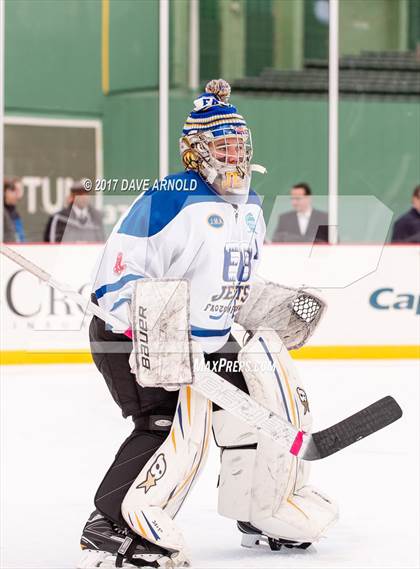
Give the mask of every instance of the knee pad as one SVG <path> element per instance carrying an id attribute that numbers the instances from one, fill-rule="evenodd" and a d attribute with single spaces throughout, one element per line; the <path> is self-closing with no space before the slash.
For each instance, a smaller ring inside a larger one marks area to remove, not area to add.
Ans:
<path id="1" fill-rule="evenodd" d="M 325 530 L 337 517 L 337 505 L 324 494 L 306 485 L 309 473 L 309 465 L 282 449 L 271 439 L 254 431 L 247 425 L 222 410 L 214 413 L 213 425 L 216 442 L 222 449 L 218 509 L 220 514 L 236 520 L 248 522 L 271 537 L 310 542 L 319 538 Z M 256 334 L 239 354 L 238 358 L 251 396 L 259 402 L 307 433 L 311 430 L 312 420 L 308 398 L 288 352 L 275 332 L 265 331 Z"/>
<path id="2" fill-rule="evenodd" d="M 123 517 L 132 530 L 149 541 L 173 551 L 184 551 L 186 547 L 183 537 L 173 520 L 196 480 L 207 457 L 211 427 L 212 413 L 211 402 L 186 386 L 181 388 L 172 426 L 168 436 L 147 462 L 126 494 L 121 507 Z"/>

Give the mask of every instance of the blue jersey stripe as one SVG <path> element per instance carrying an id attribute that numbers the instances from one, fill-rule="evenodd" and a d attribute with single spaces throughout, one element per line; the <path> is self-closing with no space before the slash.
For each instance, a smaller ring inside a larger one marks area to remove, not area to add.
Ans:
<path id="1" fill-rule="evenodd" d="M 116 282 L 103 285 L 95 291 L 96 298 L 99 299 L 103 297 L 107 293 L 116 291 L 125 286 L 129 282 L 142 278 L 143 278 L 143 275 L 129 274 L 123 277 Z"/>
<path id="2" fill-rule="evenodd" d="M 120 306 L 126 302 L 128 302 L 131 300 L 128 298 L 122 298 L 118 300 L 117 300 L 111 308 L 110 310 L 111 312 L 115 310 Z"/>
<path id="3" fill-rule="evenodd" d="M 216 330 L 201 328 L 193 326 L 191 326 L 191 334 L 198 337 L 207 337 L 224 336 L 230 333 L 231 329 L 231 327 L 221 330 Z"/>

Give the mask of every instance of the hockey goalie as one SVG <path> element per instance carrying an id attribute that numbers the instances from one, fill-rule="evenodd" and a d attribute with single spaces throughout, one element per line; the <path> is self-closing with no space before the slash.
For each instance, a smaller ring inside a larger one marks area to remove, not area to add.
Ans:
<path id="1" fill-rule="evenodd" d="M 180 141 L 180 151 L 185 171 L 167 177 L 138 198 L 115 227 L 108 240 L 98 268 L 92 301 L 127 324 L 125 330 L 112 329 L 94 315 L 89 330 L 94 361 L 124 417 L 131 417 L 135 428 L 118 450 L 95 495 L 95 508 L 82 531 L 80 569 L 99 567 L 186 567 L 192 564 L 187 542 L 177 525 L 176 516 L 205 465 L 212 432 L 221 453 L 218 505 L 218 513 L 236 521 L 244 547 L 267 543 L 271 549 L 304 548 L 320 539 L 339 516 L 334 500 L 308 484 L 308 466 L 273 441 L 190 389 L 195 377 L 190 364 L 206 366 L 303 431 L 311 430 L 311 404 L 287 351 L 304 345 L 317 325 L 326 306 L 317 295 L 280 286 L 256 277 L 264 242 L 265 228 L 260 198 L 250 187 L 252 172 L 265 170 L 252 162 L 251 133 L 243 117 L 229 101 L 231 87 L 222 79 L 209 81 L 186 120 Z M 231 330 L 235 323 L 244 329 L 244 340 L 239 344 Z"/>

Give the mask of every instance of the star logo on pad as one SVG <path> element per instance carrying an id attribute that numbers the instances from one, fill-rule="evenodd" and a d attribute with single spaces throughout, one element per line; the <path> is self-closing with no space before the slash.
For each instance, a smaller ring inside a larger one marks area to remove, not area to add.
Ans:
<path id="1" fill-rule="evenodd" d="M 138 489 L 144 489 L 145 493 L 146 493 L 152 488 L 157 485 L 157 481 L 161 479 L 164 475 L 166 471 L 166 464 L 165 455 L 162 453 L 157 456 L 147 472 L 145 480 L 135 487 Z"/>
<path id="2" fill-rule="evenodd" d="M 150 471 L 148 471 L 146 479 L 142 483 L 137 486 L 138 489 L 143 488 L 144 488 L 146 494 L 152 487 L 153 487 L 157 485 L 156 479 Z"/>

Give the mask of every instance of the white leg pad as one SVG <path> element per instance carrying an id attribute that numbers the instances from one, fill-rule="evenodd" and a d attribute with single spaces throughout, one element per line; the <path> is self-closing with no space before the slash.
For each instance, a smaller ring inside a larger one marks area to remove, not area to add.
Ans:
<path id="1" fill-rule="evenodd" d="M 211 427 L 212 405 L 208 400 L 192 390 L 188 385 L 181 388 L 176 411 L 171 431 L 163 444 L 148 461 L 128 491 L 123 501 L 121 510 L 124 518 L 133 531 L 151 542 L 175 552 L 173 557 L 181 561 L 182 554 L 188 559 L 187 547 L 181 532 L 173 520 L 196 480 L 207 458 Z"/>
<path id="2" fill-rule="evenodd" d="M 251 523 L 260 529 L 262 532 L 270 537 L 279 537 L 299 542 L 314 542 L 324 535 L 326 531 L 338 518 L 338 509 L 336 503 L 326 495 L 318 490 L 310 486 L 305 486 L 288 497 L 280 506 L 271 517 L 266 517 L 263 519 L 253 518 Z"/>
<path id="3" fill-rule="evenodd" d="M 250 519 L 250 513 L 252 485 L 251 479 L 254 469 L 256 451 L 253 449 L 232 449 L 223 451 L 221 459 L 221 466 L 219 483 L 218 506 L 218 512 L 223 516 L 241 521 L 246 521 Z M 221 412 L 216 412 L 215 416 L 219 414 Z"/>
<path id="4" fill-rule="evenodd" d="M 251 432 L 248 427 L 224 411 L 218 411 L 214 416 L 213 426 L 217 444 L 223 447 L 219 491 L 219 513 L 233 519 L 249 522 L 268 536 L 298 541 L 316 541 L 337 518 L 338 512 L 336 504 L 322 493 L 306 485 L 310 467 L 286 451 L 282 451 L 277 444 L 264 435 Z M 266 331 L 262 334 L 258 332 L 238 355 L 251 397 L 287 419 L 300 429 L 309 432 L 312 422 L 308 399 L 288 352 L 275 332 Z M 266 365 L 271 362 L 271 367 Z"/>

